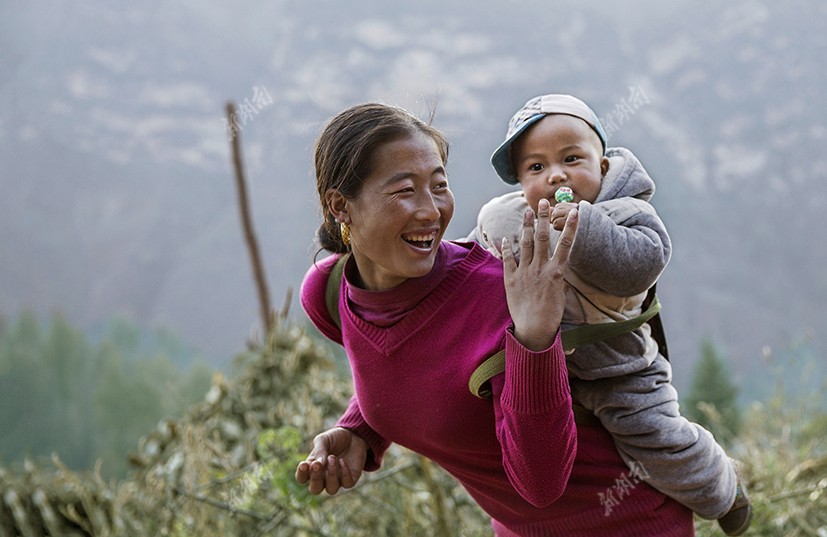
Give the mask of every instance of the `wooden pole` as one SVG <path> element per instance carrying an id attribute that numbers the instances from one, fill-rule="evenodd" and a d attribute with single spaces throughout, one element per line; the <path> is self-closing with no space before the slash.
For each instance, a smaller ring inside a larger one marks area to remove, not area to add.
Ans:
<path id="1" fill-rule="evenodd" d="M 258 245 L 251 219 L 245 178 L 241 154 L 240 139 L 240 134 L 237 129 L 229 128 L 233 162 L 235 174 L 239 208 L 244 234 L 251 261 L 254 278 L 257 288 L 262 324 L 265 331 L 265 340 L 272 327 L 273 318 L 268 288 L 259 251 Z M 230 101 L 226 106 L 228 126 L 234 126 L 236 116 L 234 103 Z"/>

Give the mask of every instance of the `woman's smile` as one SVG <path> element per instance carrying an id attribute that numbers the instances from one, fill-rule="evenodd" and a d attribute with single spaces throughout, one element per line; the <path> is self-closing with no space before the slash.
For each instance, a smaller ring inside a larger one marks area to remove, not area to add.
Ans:
<path id="1" fill-rule="evenodd" d="M 359 195 L 347 200 L 352 249 L 364 287 L 375 290 L 393 288 L 408 279 L 427 275 L 433 267 L 440 242 L 453 215 L 454 199 L 449 187 L 443 160 L 436 143 L 431 137 L 422 133 L 416 133 L 407 137 L 385 143 L 376 150 L 372 167 Z"/>

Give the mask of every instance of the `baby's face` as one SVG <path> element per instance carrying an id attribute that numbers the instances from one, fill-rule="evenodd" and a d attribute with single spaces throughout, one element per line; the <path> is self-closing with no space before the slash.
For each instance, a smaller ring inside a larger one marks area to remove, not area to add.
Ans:
<path id="1" fill-rule="evenodd" d="M 511 148 L 512 164 L 529 205 L 536 211 L 540 198 L 548 199 L 552 206 L 556 204 L 555 193 L 560 186 L 572 188 L 575 204 L 582 200 L 593 202 L 599 193 L 603 177 L 608 169 L 609 161 L 602 155 L 602 146 L 597 135 L 586 122 L 573 116 L 553 113 L 541 119 L 515 140 Z"/>

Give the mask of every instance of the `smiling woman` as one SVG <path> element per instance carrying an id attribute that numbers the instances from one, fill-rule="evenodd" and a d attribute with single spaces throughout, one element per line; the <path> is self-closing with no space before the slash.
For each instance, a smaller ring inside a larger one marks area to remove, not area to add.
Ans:
<path id="1" fill-rule="evenodd" d="M 508 241 L 504 241 L 502 262 L 476 244 L 442 241 L 455 207 L 446 176 L 447 143 L 440 133 L 402 109 L 378 104 L 358 105 L 335 116 L 322 131 L 316 146 L 317 187 L 324 220 L 318 234 L 322 248 L 338 254 L 351 253 L 344 266 L 337 308 L 341 323 L 333 322 L 325 294 L 333 266 L 341 256 L 336 254 L 316 263 L 306 272 L 300 299 L 311 321 L 325 336 L 344 346 L 350 361 L 356 394 L 334 428 L 316 436 L 311 454 L 296 469 L 296 480 L 317 495 L 355 486 L 363 471 L 377 470 L 392 441 L 432 459 L 456 478 L 491 517 L 496 535 L 617 535 L 616 527 L 626 534 L 669 536 L 691 535 L 692 513 L 647 487 L 637 487 L 612 519 L 607 521 L 598 493 L 609 489 L 626 470 L 604 429 L 575 421 L 559 327 L 564 305 L 564 274 L 577 224 L 577 211 L 570 212 L 553 256 L 549 252 L 550 205 L 546 199 L 537 206 L 537 237 L 533 211 L 527 211 L 523 223 L 519 266 Z M 490 379 L 491 400 L 475 398 L 467 386 L 473 371 L 491 355 L 505 352 L 505 371 Z"/>
<path id="2" fill-rule="evenodd" d="M 430 272 L 441 240 L 454 212 L 454 198 L 448 186 L 447 176 L 436 141 L 427 134 L 416 132 L 406 137 L 386 142 L 383 149 L 373 157 L 371 180 L 366 182 L 358 196 L 347 197 L 337 190 L 327 189 L 325 199 L 332 215 L 349 229 L 351 246 L 364 289 L 379 290 L 395 287 L 407 279 L 425 276 Z"/>

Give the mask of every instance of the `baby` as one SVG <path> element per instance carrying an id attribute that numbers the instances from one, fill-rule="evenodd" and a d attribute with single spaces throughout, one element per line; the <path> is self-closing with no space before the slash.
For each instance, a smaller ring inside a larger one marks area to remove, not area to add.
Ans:
<path id="1" fill-rule="evenodd" d="M 643 301 L 668 263 L 672 245 L 664 225 L 649 202 L 656 186 L 636 157 L 627 148 L 606 148 L 606 135 L 596 115 L 583 101 L 568 95 L 551 94 L 530 99 L 510 120 L 506 138 L 490 159 L 498 175 L 508 184 L 519 184 L 522 190 L 495 198 L 484 205 L 469 239 L 484 244 L 496 254 L 504 236 L 517 248 L 526 208 L 537 210 L 539 200 L 546 198 L 552 205 L 552 241 L 556 243 L 568 212 L 575 207 L 579 212 L 579 223 L 566 275 L 569 285 L 562 328 L 622 321 L 641 315 Z M 573 349 L 567 359 L 573 400 L 593 413 L 614 437 L 619 453 L 631 468 L 639 468 L 649 484 L 680 502 L 704 518 L 717 520 L 727 535 L 741 535 L 750 525 L 752 510 L 733 463 L 708 431 L 680 416 L 676 392 L 671 383 L 671 368 L 652 335 L 649 323 L 633 331 Z"/>

